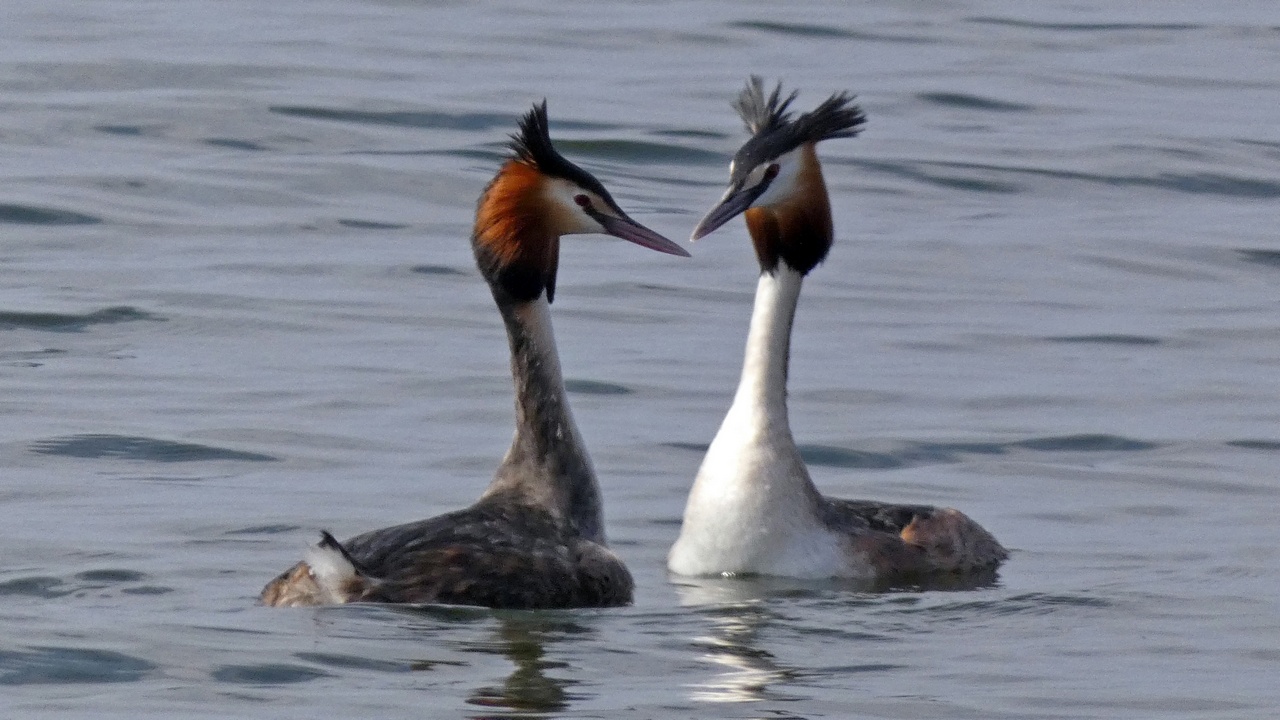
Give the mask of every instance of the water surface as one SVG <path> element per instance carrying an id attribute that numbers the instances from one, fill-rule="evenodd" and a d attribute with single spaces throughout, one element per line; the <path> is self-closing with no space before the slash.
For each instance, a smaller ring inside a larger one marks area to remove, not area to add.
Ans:
<path id="1" fill-rule="evenodd" d="M 24 5 L 0 23 L 0 502 L 1 708 L 14 717 L 487 717 L 1266 718 L 1278 703 L 1280 384 L 1276 212 L 1280 198 L 1280 14 L 1268 3 L 1203 4 L 735 3 L 134 2 Z M 801 87 L 800 108 L 843 88 L 857 93 L 870 121 L 863 136 L 821 146 L 839 234 L 830 258 L 807 281 L 795 332 L 791 420 L 817 483 L 830 494 L 963 507 L 1014 551 L 995 583 L 873 595 L 826 582 L 668 579 L 662 566 L 692 478 L 735 386 L 756 269 L 740 222 L 698 243 L 687 261 L 592 236 L 565 240 L 554 315 L 573 405 L 605 489 L 611 541 L 638 578 L 634 608 L 540 613 L 358 607 L 278 612 L 252 605 L 261 584 L 296 560 L 321 527 L 342 536 L 459 508 L 478 496 L 510 439 L 511 403 L 504 334 L 466 242 L 475 202 L 521 112 L 545 96 L 562 150 L 599 176 L 634 218 L 681 239 L 719 194 L 742 131 L 727 104 L 751 71 Z"/>

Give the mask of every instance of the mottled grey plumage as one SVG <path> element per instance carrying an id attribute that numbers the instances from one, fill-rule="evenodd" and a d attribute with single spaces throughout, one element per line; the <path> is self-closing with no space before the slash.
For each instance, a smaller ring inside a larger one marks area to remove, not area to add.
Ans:
<path id="1" fill-rule="evenodd" d="M 507 608 L 551 608 L 626 605 L 632 601 L 633 581 L 623 562 L 607 548 L 599 487 L 569 408 L 551 326 L 549 311 L 561 233 L 584 232 L 581 217 L 565 225 L 564 214 L 576 210 L 591 218 L 602 217 L 601 230 L 663 252 L 688 253 L 617 211 L 600 182 L 560 156 L 550 144 L 544 101 L 521 120 L 521 133 L 513 137 L 513 156 L 482 195 L 472 242 L 478 266 L 490 287 L 507 329 L 515 388 L 516 430 L 512 444 L 485 493 L 473 506 L 437 517 L 367 532 L 339 544 L 328 532 L 305 559 L 264 587 L 261 598 L 266 605 L 289 606 L 362 601 L 401 603 L 445 603 Z M 571 208 L 539 206 L 551 197 L 542 187 L 549 177 L 566 180 L 598 196 L 607 206 L 603 211 L 584 196 Z"/>
<path id="2" fill-rule="evenodd" d="M 633 581 L 625 565 L 605 546 L 602 507 L 596 478 L 571 417 L 551 337 L 533 303 L 514 302 L 498 287 L 493 289 L 508 330 L 516 392 L 516 431 L 512 445 L 484 496 L 469 508 L 428 519 L 360 534 L 332 548 L 352 564 L 354 572 L 341 590 L 346 602 L 444 603 L 506 608 L 546 608 L 626 605 L 632 601 Z M 306 587 L 310 579 L 302 562 L 267 585 L 262 598 L 270 604 L 314 604 L 324 597 L 320 587 Z M 302 591 L 285 592 L 285 586 L 304 587 Z M 325 532 L 321 548 L 333 541 Z"/>
<path id="3" fill-rule="evenodd" d="M 507 502 L 503 498 L 488 497 L 468 508 L 429 519 L 366 533 L 343 542 L 344 549 L 364 568 L 365 579 L 353 601 L 404 603 L 442 603 L 507 608 L 538 608 L 616 606 L 631 603 L 633 580 L 623 564 L 604 546 L 578 536 L 544 509 Z"/>

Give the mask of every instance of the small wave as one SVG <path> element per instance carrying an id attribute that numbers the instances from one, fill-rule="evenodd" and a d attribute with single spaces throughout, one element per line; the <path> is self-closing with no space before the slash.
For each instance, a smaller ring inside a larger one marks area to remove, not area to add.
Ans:
<path id="1" fill-rule="evenodd" d="M 813 24 L 791 23 L 760 21 L 738 21 L 729 23 L 730 27 L 781 34 L 808 37 L 855 38 L 855 33 L 845 29 Z"/>
<path id="2" fill-rule="evenodd" d="M 631 163 L 706 164 L 722 165 L 727 158 L 721 153 L 679 145 L 632 140 L 608 139 L 598 140 L 558 140 L 557 146 L 563 148 L 567 153 L 590 156 L 599 159 Z"/>
<path id="3" fill-rule="evenodd" d="M 1021 192 L 1023 188 L 1019 185 L 986 177 L 975 177 L 972 172 L 976 171 L 988 176 L 1003 172 L 1007 169 L 955 163 L 915 163 L 856 160 L 847 162 L 866 169 L 945 188 L 977 192 L 1009 194 Z M 945 167 L 949 170 L 970 173 L 966 176 L 961 176 L 955 173 L 945 174 L 923 170 L 923 166 L 928 164 Z"/>
<path id="4" fill-rule="evenodd" d="M 892 612 L 936 616 L 952 619 L 958 616 L 971 617 L 975 615 L 1002 617 L 1017 615 L 1049 615 L 1070 608 L 1103 609 L 1113 607 L 1114 603 L 1103 598 L 1081 594 L 1053 593 L 1042 593 L 1034 592 L 1000 598 L 964 600 L 895 608 Z"/>
<path id="5" fill-rule="evenodd" d="M 594 395 L 628 395 L 634 392 L 631 388 L 618 384 L 599 381 L 576 379 L 567 379 L 564 384 L 567 391 L 571 393 Z"/>
<path id="6" fill-rule="evenodd" d="M 1181 193 L 1251 199 L 1270 199 L 1280 197 L 1280 181 L 1236 176 L 1217 173 L 1162 173 L 1151 176 L 1131 175 L 1109 175 L 1063 170 L 962 162 L 893 162 L 869 160 L 842 160 L 847 164 L 872 171 L 946 187 L 967 190 L 1010 193 L 1024 191 L 1024 184 L 1011 182 L 1006 178 L 1035 177 L 1080 182 L 1110 187 L 1133 187 L 1175 191 Z M 975 172 L 983 177 L 974 177 Z"/>
<path id="7" fill-rule="evenodd" d="M 94 570 L 78 573 L 75 577 L 79 580 L 90 583 L 112 583 L 137 582 L 146 578 L 145 573 L 126 569 L 104 569 L 102 570 Z"/>
<path id="8" fill-rule="evenodd" d="M 362 124 L 383 125 L 418 128 L 472 131 L 481 131 L 512 126 L 514 119 L 512 115 L 493 113 L 450 113 L 427 111 L 364 111 L 305 106 L 270 106 L 269 112 L 292 117 Z"/>
<path id="9" fill-rule="evenodd" d="M 1280 250 L 1243 248 L 1235 250 L 1244 261 L 1270 267 L 1280 267 Z"/>
<path id="10" fill-rule="evenodd" d="M 1187 31 L 1204 29 L 1202 25 L 1186 23 L 1078 23 L 1042 22 L 991 17 L 972 17 L 965 21 L 972 23 L 1031 29 L 1076 32 L 1132 32 L 1155 31 Z"/>
<path id="11" fill-rule="evenodd" d="M 227 149 L 249 151 L 265 151 L 270 149 L 266 146 L 256 142 L 231 138 L 208 138 L 202 141 L 207 145 L 214 147 Z"/>
<path id="12" fill-rule="evenodd" d="M 13 367 L 39 367 L 45 364 L 44 360 L 50 358 L 69 354 L 67 350 L 55 348 L 47 348 L 39 350 L 27 351 L 0 352 L 0 363 Z"/>
<path id="13" fill-rule="evenodd" d="M 1027 439 L 1008 442 L 906 442 L 891 450 L 877 451 L 829 445 L 805 444 L 797 445 L 802 458 L 808 465 L 851 469 L 879 470 L 961 462 L 972 455 L 1003 455 L 1018 451 L 1063 452 L 1096 452 L 1141 451 L 1159 448 L 1159 444 L 1106 434 L 1080 434 Z M 661 445 L 674 449 L 705 453 L 709 445 L 700 443 L 670 442 Z"/>
<path id="14" fill-rule="evenodd" d="M 226 665 L 213 670 L 212 677 L 219 682 L 241 685 L 280 685 L 306 682 L 332 676 L 331 674 L 317 669 L 301 665 L 281 663 L 267 663 L 255 665 Z"/>
<path id="15" fill-rule="evenodd" d="M 810 465 L 860 469 L 886 469 L 958 462 L 968 455 L 999 455 L 1009 452 L 1009 444 L 968 442 L 961 443 L 916 442 L 906 444 L 896 450 L 888 452 L 869 452 L 822 445 L 799 445 L 801 456 Z"/>
<path id="16" fill-rule="evenodd" d="M 1243 439 L 1226 442 L 1226 445 L 1239 448 L 1245 449 L 1265 451 L 1280 451 L 1280 441 L 1272 440 Z"/>
<path id="17" fill-rule="evenodd" d="M 381 222 L 355 219 L 343 219 L 341 218 L 336 221 L 341 226 L 355 229 L 378 230 L 393 230 L 404 229 L 410 226 L 406 224 Z"/>
<path id="18" fill-rule="evenodd" d="M 808 465 L 858 469 L 886 469 L 904 467 L 907 463 L 905 459 L 893 453 L 870 452 L 825 445 L 800 445 L 799 450 L 803 459 Z"/>
<path id="19" fill-rule="evenodd" d="M 165 318 L 129 306 L 120 306 L 107 308 L 84 314 L 45 312 L 0 311 L 0 330 L 25 329 L 46 330 L 60 332 L 78 332 L 94 325 L 136 321 L 165 321 Z"/>
<path id="20" fill-rule="evenodd" d="M 755 31 L 771 34 L 819 39 L 837 39 L 914 44 L 938 44 L 937 38 L 918 36 L 902 36 L 858 31 L 845 28 L 806 23 L 791 23 L 771 21 L 738 21 L 727 24 L 730 28 Z"/>
<path id="21" fill-rule="evenodd" d="M 157 668 L 154 664 L 140 658 L 113 651 L 84 648 L 58 647 L 36 647 L 24 650 L 0 650 L 0 685 L 73 684 L 139 682 Z"/>
<path id="22" fill-rule="evenodd" d="M 1051 336 L 1044 338 L 1048 342 L 1075 344 L 1097 344 L 1146 346 L 1163 344 L 1161 339 L 1145 336 L 1121 334 L 1092 334 L 1086 335 Z"/>
<path id="23" fill-rule="evenodd" d="M 95 216 L 62 209 L 48 208 L 14 204 L 0 204 L 0 223 L 22 224 L 29 225 L 76 225 L 97 224 L 102 222 L 102 218 Z"/>
<path id="24" fill-rule="evenodd" d="M 183 443 L 138 436 L 127 436 L 108 434 L 81 434 L 35 441 L 30 446 L 31 451 L 43 455 L 98 459 L 102 458 L 136 460 L 159 462 L 186 462 L 220 460 L 259 462 L 271 462 L 279 459 L 269 455 L 228 449 L 192 443 Z"/>
<path id="25" fill-rule="evenodd" d="M 72 595 L 90 594 L 108 596 L 116 592 L 133 595 L 142 594 L 154 595 L 172 592 L 172 588 L 149 584 L 150 577 L 143 573 L 135 570 L 110 568 L 80 572 L 68 579 L 50 576 L 36 576 L 17 578 L 0 583 L 0 596 L 18 596 L 51 599 Z"/>
<path id="26" fill-rule="evenodd" d="M 452 267 L 439 265 L 416 265 L 410 268 L 410 272 L 418 274 L 436 276 L 465 276 L 470 274 Z"/>
<path id="27" fill-rule="evenodd" d="M 927 102 L 939 105 L 969 109 L 1003 112 L 1027 112 L 1035 110 L 1034 106 L 1024 104 L 998 100 L 965 93 L 951 92 L 928 92 L 918 94 L 917 97 Z"/>
<path id="28" fill-rule="evenodd" d="M 408 672 L 411 668 L 409 664 L 375 659 L 352 655 L 317 652 L 298 652 L 293 655 L 302 661 L 321 665 L 338 670 L 371 670 L 385 672 Z"/>
<path id="29" fill-rule="evenodd" d="M 139 137 L 150 133 L 151 128 L 139 125 L 113 125 L 99 125 L 92 127 L 93 130 L 107 134 L 126 137 Z"/>
<path id="30" fill-rule="evenodd" d="M 1213 173 L 1199 173 L 1186 175 L 1166 173 L 1151 179 L 1140 178 L 1132 179 L 1134 184 L 1173 189 L 1184 193 L 1219 195 L 1242 198 L 1269 199 L 1280 197 L 1280 182 L 1269 180 L 1236 177 Z"/>
<path id="31" fill-rule="evenodd" d="M 270 535 L 297 532 L 303 528 L 297 525 L 278 524 L 254 526 L 228 531 L 224 534 L 229 536 L 250 535 Z"/>
<path id="32" fill-rule="evenodd" d="M 1109 434 L 1078 434 L 1072 435 L 1029 439 L 1010 443 L 1009 447 L 1014 447 L 1039 451 L 1102 452 L 1129 451 L 1144 451 L 1158 448 L 1160 444 L 1136 440 Z"/>
<path id="33" fill-rule="evenodd" d="M 46 576 L 33 576 L 0 582 L 0 597 L 7 596 L 23 596 L 50 599 L 60 597 L 71 594 L 76 589 L 68 586 L 61 578 Z"/>

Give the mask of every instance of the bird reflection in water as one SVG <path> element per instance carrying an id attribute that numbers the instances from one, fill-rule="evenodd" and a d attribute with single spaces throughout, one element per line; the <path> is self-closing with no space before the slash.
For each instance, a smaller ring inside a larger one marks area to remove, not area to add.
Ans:
<path id="1" fill-rule="evenodd" d="M 547 676 L 546 671 L 567 667 L 567 663 L 545 659 L 544 645 L 568 635 L 587 633 L 588 629 L 563 616 L 550 616 L 539 614 L 520 613 L 500 616 L 495 641 L 465 648 L 469 651 L 502 654 L 515 665 L 515 669 L 501 685 L 486 685 L 475 689 L 467 699 L 468 704 L 502 710 L 496 715 L 481 714 L 469 716 L 477 720 L 493 717 L 512 718 L 566 710 L 575 696 L 567 690 L 576 681 Z"/>
<path id="2" fill-rule="evenodd" d="M 569 662 L 547 659 L 547 648 L 565 641 L 590 640 L 595 634 L 591 616 L 559 611 L 511 611 L 442 604 L 406 605 L 355 604 L 343 607 L 343 618 L 368 612 L 385 630 L 388 614 L 398 619 L 394 637 L 411 637 L 432 655 L 420 655 L 406 664 L 409 671 L 443 674 L 434 682 L 480 684 L 466 694 L 466 703 L 474 708 L 471 713 L 457 713 L 457 709 L 435 708 L 439 714 L 481 720 L 493 718 L 544 718 L 549 713 L 559 713 L 584 696 L 570 690 L 579 680 L 551 676 L 547 673 L 572 673 L 575 669 Z M 504 680 L 497 681 L 489 660 L 475 656 L 498 656 L 515 666 Z M 403 660 L 392 664 L 401 670 L 406 669 Z M 358 637 L 368 637 L 368 633 L 359 630 Z"/>
<path id="3" fill-rule="evenodd" d="M 711 680 L 693 685 L 690 698 L 696 701 L 714 703 L 732 703 L 771 700 L 799 700 L 802 696 L 787 694 L 780 689 L 813 672 L 806 668 L 788 666 L 767 649 L 763 633 L 772 623 L 787 624 L 782 608 L 791 600 L 837 597 L 851 608 L 880 606 L 886 593 L 955 592 L 971 591 L 996 586 L 998 573 L 993 569 L 984 572 L 965 574 L 940 574 L 912 579 L 910 583 L 892 584 L 835 579 L 809 580 L 771 576 L 750 576 L 701 578 L 687 577 L 671 578 L 681 605 L 696 610 L 710 622 L 709 634 L 693 639 L 693 645 L 703 651 L 703 658 L 722 671 Z"/>
<path id="4" fill-rule="evenodd" d="M 693 639 L 693 645 L 703 651 L 703 658 L 718 667 L 719 674 L 707 681 L 692 685 L 690 700 L 712 703 L 733 703 L 797 699 L 780 692 L 777 687 L 790 683 L 800 675 L 798 670 L 779 663 L 772 653 L 762 648 L 758 633 L 777 617 L 772 604 L 766 602 L 767 595 L 756 581 L 716 578 L 682 578 L 675 585 L 682 605 L 704 607 L 702 614 L 710 621 L 709 634 Z"/>

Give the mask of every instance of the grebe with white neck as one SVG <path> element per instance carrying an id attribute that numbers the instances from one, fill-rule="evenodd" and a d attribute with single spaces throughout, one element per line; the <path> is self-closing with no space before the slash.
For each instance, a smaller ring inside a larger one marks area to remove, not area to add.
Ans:
<path id="1" fill-rule="evenodd" d="M 743 213 L 759 262 L 760 272 L 739 386 L 727 413 L 702 462 L 687 501 L 680 535 L 668 555 L 669 571 L 690 576 L 753 574 L 811 578 L 842 578 L 891 583 L 939 573 L 992 572 L 1008 555 L 989 532 L 956 509 L 825 498 L 813 484 L 790 430 L 786 398 L 790 337 L 803 278 L 827 256 L 833 237 L 831 210 L 815 144 L 823 140 L 857 135 L 866 117 L 847 94 L 835 93 L 814 110 L 795 117 L 787 109 L 797 94 L 782 98 L 780 84 L 767 96 L 760 78 L 752 77 L 734 105 L 752 135 L 730 163 L 730 188 L 691 234 L 695 241 Z"/>
<path id="2" fill-rule="evenodd" d="M 550 608 L 627 605 L 632 601 L 633 581 L 624 563 L 607 547 L 599 485 L 568 404 L 549 313 L 555 290 L 561 235 L 603 232 L 664 253 L 688 256 L 681 247 L 629 218 L 595 177 L 563 158 L 550 143 L 545 101 L 524 116 L 511 142 L 512 154 L 481 195 L 471 241 L 479 269 L 489 285 L 508 332 L 516 400 L 516 428 L 513 442 L 486 491 L 473 506 L 444 515 L 365 533 L 340 543 L 326 532 L 303 560 L 270 582 L 261 593 L 261 602 L 274 606 L 300 606 L 357 602 L 464 604 L 503 608 Z"/>

